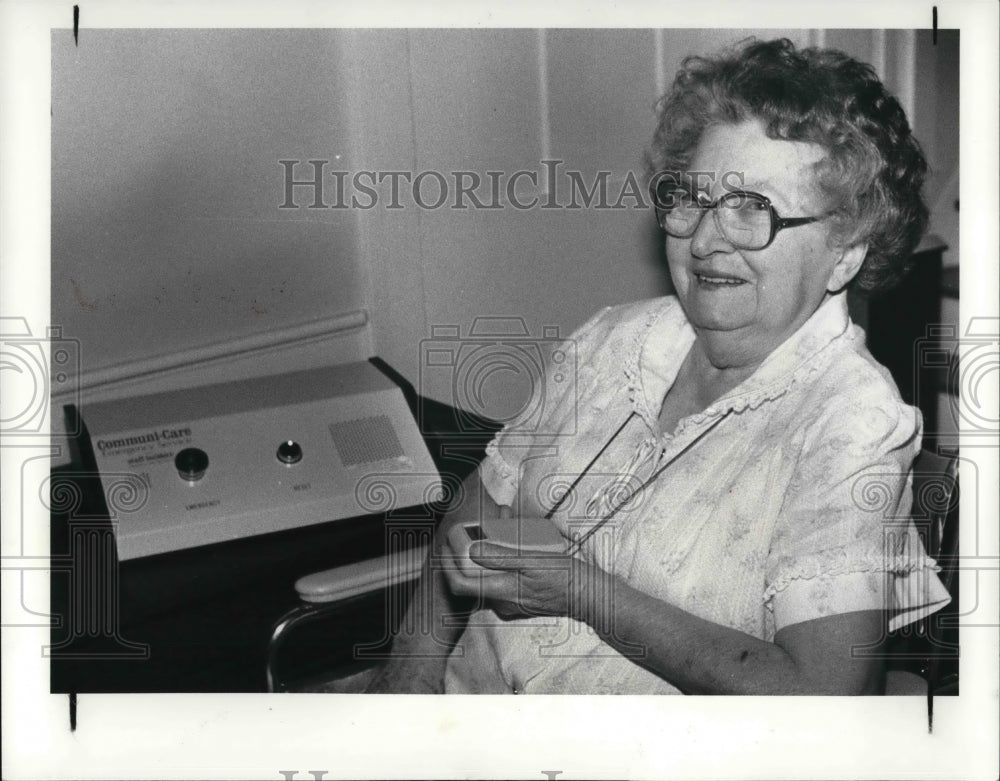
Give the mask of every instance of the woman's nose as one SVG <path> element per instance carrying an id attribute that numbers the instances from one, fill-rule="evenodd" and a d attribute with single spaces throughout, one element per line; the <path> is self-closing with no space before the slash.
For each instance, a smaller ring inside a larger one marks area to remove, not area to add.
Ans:
<path id="1" fill-rule="evenodd" d="M 716 252 L 731 252 L 735 249 L 722 232 L 719 226 L 715 209 L 710 209 L 705 211 L 699 224 L 691 238 L 690 252 L 697 257 L 706 257 Z"/>

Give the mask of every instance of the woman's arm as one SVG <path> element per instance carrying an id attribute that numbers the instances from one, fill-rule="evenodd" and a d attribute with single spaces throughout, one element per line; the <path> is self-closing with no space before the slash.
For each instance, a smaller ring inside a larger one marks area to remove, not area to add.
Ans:
<path id="1" fill-rule="evenodd" d="M 463 615 L 471 609 L 474 602 L 451 592 L 441 567 L 436 562 L 437 554 L 450 528 L 455 524 L 479 520 L 481 514 L 499 514 L 500 509 L 482 488 L 477 469 L 463 481 L 462 502 L 450 509 L 436 531 L 431 549 L 407 611 L 393 640 L 391 656 L 376 673 L 366 688 L 366 693 L 443 693 L 447 659 L 464 629 Z M 442 620 L 446 617 L 452 618 L 446 623 Z"/>
<path id="2" fill-rule="evenodd" d="M 796 694 L 831 695 L 880 694 L 882 686 L 882 662 L 875 655 L 854 656 L 851 650 L 877 641 L 884 628 L 883 612 L 875 610 L 860 611 L 804 621 L 778 630 L 773 643 L 706 620 L 635 589 L 619 579 L 603 573 L 596 575 L 607 583 L 610 599 L 595 605 L 593 600 L 578 600 L 574 617 L 593 625 L 605 641 L 689 694 L 739 694 L 772 695 Z M 635 659 L 636 645 L 645 655 Z"/>
<path id="3" fill-rule="evenodd" d="M 479 564 L 502 572 L 473 582 L 457 572 L 448 572 L 449 585 L 456 594 L 481 595 L 488 600 L 518 605 L 523 612 L 538 615 L 567 615 L 591 625 L 608 644 L 685 692 L 693 694 L 880 694 L 882 665 L 875 655 L 853 656 L 852 648 L 871 645 L 879 639 L 885 626 L 881 610 L 862 611 L 805 621 L 780 629 L 772 643 L 698 617 L 629 586 L 622 580 L 579 560 L 565 561 L 561 567 L 556 559 L 515 558 L 500 556 L 473 556 Z M 485 544 L 482 552 L 499 554 L 501 550 Z"/>

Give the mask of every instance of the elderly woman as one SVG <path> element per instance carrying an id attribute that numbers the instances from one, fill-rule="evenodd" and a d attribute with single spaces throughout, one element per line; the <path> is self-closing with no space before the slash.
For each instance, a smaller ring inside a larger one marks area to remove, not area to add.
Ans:
<path id="1" fill-rule="evenodd" d="M 545 424 L 530 431 L 513 423 L 498 435 L 439 532 L 438 545 L 391 657 L 369 684 L 369 691 L 574 693 L 865 694 L 881 691 L 879 646 L 886 633 L 942 606 L 948 598 L 907 521 L 910 468 L 920 444 L 920 413 L 903 403 L 887 372 L 866 352 L 864 334 L 848 318 L 847 290 L 880 291 L 900 278 L 927 221 L 920 191 L 926 165 L 899 105 L 869 68 L 835 51 L 796 48 L 783 41 L 749 43 L 716 59 L 689 57 L 662 102 L 650 161 L 655 203 L 676 295 L 602 310 L 573 335 L 578 369 L 575 387 L 553 382 L 543 389 Z M 567 553 L 539 558 L 487 542 L 472 545 L 471 559 L 446 541 L 453 526 L 511 515 L 526 529 L 552 523 L 567 540 Z"/>

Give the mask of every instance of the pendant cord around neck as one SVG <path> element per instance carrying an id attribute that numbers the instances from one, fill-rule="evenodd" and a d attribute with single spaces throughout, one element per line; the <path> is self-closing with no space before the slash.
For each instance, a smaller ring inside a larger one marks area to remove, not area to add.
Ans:
<path id="1" fill-rule="evenodd" d="M 725 419 L 731 413 L 727 411 L 715 420 L 661 466 L 633 492 L 628 493 L 610 512 L 571 544 L 566 555 L 575 555 L 592 536 L 609 521 L 626 505 L 639 495 L 650 485 L 673 463 L 682 455 L 687 452 Z M 573 484 L 575 486 L 583 476 L 582 473 Z M 592 465 L 593 461 L 588 465 L 587 470 Z M 624 428 L 624 423 L 619 431 Z M 550 513 L 549 517 L 555 508 Z"/>
<path id="2" fill-rule="evenodd" d="M 551 520 L 554 515 L 575 489 L 578 484 L 586 475 L 600 457 L 615 440 L 637 413 L 633 410 L 625 420 L 611 436 L 600 450 L 590 461 L 584 468 L 569 487 L 544 516 L 544 520 Z"/>

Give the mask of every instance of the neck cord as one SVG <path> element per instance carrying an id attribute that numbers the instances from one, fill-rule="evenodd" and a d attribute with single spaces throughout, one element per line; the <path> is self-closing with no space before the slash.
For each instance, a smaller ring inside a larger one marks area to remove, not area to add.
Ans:
<path id="1" fill-rule="evenodd" d="M 574 541 L 566 552 L 570 556 L 575 555 L 592 536 L 609 521 L 626 505 L 639 495 L 661 475 L 666 469 L 682 455 L 687 452 L 725 419 L 730 414 L 728 410 L 705 428 L 692 440 L 660 467 L 635 491 L 630 493 L 605 516 L 580 537 Z M 575 486 L 596 460 L 596 456 L 572 485 Z M 624 427 L 624 423 L 611 439 L 613 440 Z M 558 507 L 558 505 L 545 517 L 549 518 Z M 602 447 L 602 453 L 611 442 Z"/>
<path id="2" fill-rule="evenodd" d="M 593 466 L 600 457 L 624 429 L 634 416 L 636 416 L 636 412 L 632 411 L 626 419 L 612 435 L 596 455 L 590 461 L 584 468 L 565 492 L 545 515 L 544 520 L 551 520 L 554 515 Z"/>

